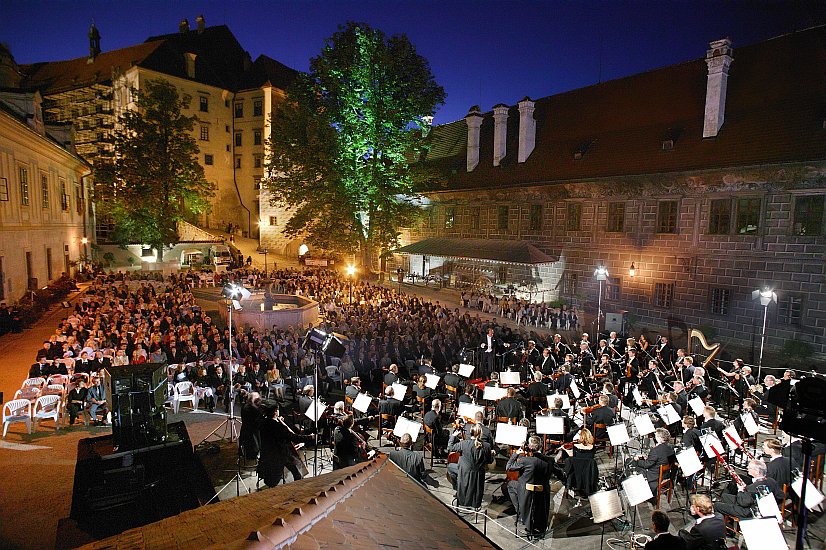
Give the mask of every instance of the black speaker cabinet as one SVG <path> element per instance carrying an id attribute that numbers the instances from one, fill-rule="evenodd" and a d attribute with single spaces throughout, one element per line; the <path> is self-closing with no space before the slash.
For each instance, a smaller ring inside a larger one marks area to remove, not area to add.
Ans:
<path id="1" fill-rule="evenodd" d="M 106 369 L 106 380 L 109 387 L 108 402 L 112 416 L 112 423 L 114 446 L 120 451 L 131 450 L 158 444 L 164 442 L 166 435 L 166 411 L 163 405 L 166 400 L 167 388 L 167 365 L 163 363 L 147 363 L 139 365 L 113 366 Z"/>
<path id="2" fill-rule="evenodd" d="M 152 392 L 155 407 L 162 407 L 166 399 L 167 363 L 145 363 L 140 365 L 111 366 L 106 369 L 106 379 L 109 384 L 109 395 L 145 391 Z"/>

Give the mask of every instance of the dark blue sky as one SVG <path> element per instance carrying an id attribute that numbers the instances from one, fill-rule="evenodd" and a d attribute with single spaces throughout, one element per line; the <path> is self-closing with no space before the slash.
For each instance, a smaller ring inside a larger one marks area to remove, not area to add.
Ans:
<path id="1" fill-rule="evenodd" d="M 176 31 L 178 23 L 185 16 L 193 27 L 196 15 L 203 13 L 208 25 L 227 24 L 254 59 L 261 52 L 300 70 L 307 70 L 309 58 L 318 54 L 324 42 L 344 20 L 365 21 L 389 34 L 406 33 L 430 63 L 437 80 L 448 92 L 446 104 L 437 114 L 436 123 L 460 119 L 474 103 L 487 110 L 500 101 L 511 105 L 526 95 L 535 98 L 704 56 L 708 41 L 729 35 L 735 48 L 784 33 L 826 22 L 826 2 L 732 1 L 496 1 L 283 1 L 222 0 L 217 2 L 116 0 L 0 0 L 0 41 L 8 44 L 19 63 L 72 58 L 88 53 L 87 31 L 93 18 L 101 33 L 104 51 L 145 41 L 147 37 Z"/>

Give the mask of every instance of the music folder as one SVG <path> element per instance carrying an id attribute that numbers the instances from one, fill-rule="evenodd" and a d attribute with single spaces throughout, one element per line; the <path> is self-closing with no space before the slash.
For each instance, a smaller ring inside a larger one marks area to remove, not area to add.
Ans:
<path id="1" fill-rule="evenodd" d="M 723 435 L 729 448 L 733 451 L 737 449 L 738 445 L 742 445 L 742 440 L 738 433 L 732 424 L 723 430 Z"/>
<path id="2" fill-rule="evenodd" d="M 689 476 L 702 470 L 703 466 L 695 449 L 693 447 L 683 450 L 676 454 L 676 458 L 684 476 Z"/>
<path id="3" fill-rule="evenodd" d="M 393 398 L 403 402 L 409 387 L 403 384 L 395 383 L 391 386 L 393 389 Z"/>
<path id="4" fill-rule="evenodd" d="M 628 432 L 624 423 L 620 422 L 611 426 L 607 426 L 607 432 L 612 446 L 621 445 L 627 443 L 630 439 Z"/>
<path id="5" fill-rule="evenodd" d="M 359 393 L 359 394 L 354 401 L 353 408 L 358 411 L 366 414 L 369 407 L 371 403 L 371 397 L 364 393 Z"/>
<path id="6" fill-rule="evenodd" d="M 751 414 L 747 413 L 741 414 L 741 420 L 749 436 L 753 436 L 760 430 Z"/>
<path id="7" fill-rule="evenodd" d="M 779 525 L 775 518 L 771 517 L 769 518 L 764 518 L 741 520 L 739 525 L 749 550 L 775 550 L 789 548 L 782 533 Z"/>
<path id="8" fill-rule="evenodd" d="M 421 428 L 421 424 L 417 422 L 413 422 L 400 415 L 394 428 L 393 433 L 395 436 L 400 437 L 405 433 L 409 433 L 414 443 L 417 439 Z"/>
<path id="9" fill-rule="evenodd" d="M 525 426 L 514 425 L 503 423 L 498 423 L 496 429 L 495 443 L 518 447 L 522 446 L 525 442 L 527 438 L 527 427 Z"/>
<path id="10" fill-rule="evenodd" d="M 469 378 L 472 374 L 475 368 L 473 365 L 467 364 L 459 364 L 459 370 L 458 374 L 465 378 Z"/>
<path id="11" fill-rule="evenodd" d="M 461 402 L 463 403 L 459 403 L 458 412 L 458 416 L 463 417 L 472 421 L 475 420 L 476 412 L 482 412 L 484 415 L 485 409 L 483 406 L 476 405 L 469 403 Z"/>
<path id="12" fill-rule="evenodd" d="M 425 387 L 432 389 L 436 389 L 441 379 L 438 375 L 426 373 L 428 374 L 425 374 L 426 378 Z"/>
<path id="13" fill-rule="evenodd" d="M 485 386 L 483 397 L 484 400 L 492 401 L 496 401 L 503 398 L 507 396 L 507 390 L 506 388 L 491 386 Z"/>
<path id="14" fill-rule="evenodd" d="M 324 403 L 317 399 L 312 401 L 312 403 L 304 414 L 309 418 L 314 421 L 320 419 L 327 407 Z"/>
<path id="15" fill-rule="evenodd" d="M 561 398 L 563 402 L 562 409 L 567 411 L 571 407 L 569 395 L 565 394 L 553 394 L 547 396 L 547 400 L 549 408 L 555 408 L 554 402 L 556 398 Z"/>
<path id="16" fill-rule="evenodd" d="M 548 434 L 553 435 L 559 435 L 564 434 L 564 418 L 560 416 L 549 416 L 538 415 L 536 418 L 536 430 L 537 434 L 542 435 Z"/>
<path id="17" fill-rule="evenodd" d="M 612 489 L 601 491 L 588 496 L 594 523 L 602 523 L 614 519 L 623 515 L 623 511 L 620 497 L 617 489 Z"/>
<path id="18" fill-rule="evenodd" d="M 689 405 L 696 416 L 701 416 L 703 413 L 705 405 L 700 397 L 695 397 L 688 401 L 688 406 Z"/>
<path id="19" fill-rule="evenodd" d="M 640 436 L 645 436 L 650 434 L 654 432 L 655 428 L 651 420 L 650 416 L 646 414 L 635 416 L 634 423 Z"/>
<path id="20" fill-rule="evenodd" d="M 652 498 L 653 494 L 646 478 L 641 474 L 636 474 L 629 477 L 622 482 L 622 486 L 630 505 L 635 506 Z"/>

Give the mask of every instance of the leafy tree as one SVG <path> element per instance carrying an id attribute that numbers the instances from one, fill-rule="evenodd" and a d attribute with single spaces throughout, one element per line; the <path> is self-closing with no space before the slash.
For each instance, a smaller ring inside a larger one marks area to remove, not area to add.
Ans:
<path id="1" fill-rule="evenodd" d="M 428 64 L 404 35 L 389 37 L 363 23 L 347 23 L 329 39 L 320 55 L 311 60 L 309 73 L 300 75 L 288 91 L 287 98 L 273 114 L 267 184 L 274 204 L 287 206 L 291 216 L 284 231 L 290 236 L 305 235 L 311 245 L 347 253 L 358 253 L 362 266 L 370 266 L 375 252 L 396 245 L 399 234 L 398 228 L 410 225 L 419 213 L 418 199 L 413 190 L 435 176 L 416 162 L 425 151 L 430 122 L 437 106 L 444 102 L 445 92 L 435 81 Z"/>
<path id="2" fill-rule="evenodd" d="M 177 223 L 209 210 L 209 199 L 214 193 L 212 184 L 206 181 L 203 169 L 198 160 L 198 146 L 191 133 L 197 117 L 182 115 L 182 110 L 187 108 L 191 98 L 187 96 L 180 97 L 175 86 L 164 80 L 144 81 L 141 89 L 132 91 L 136 107 L 120 115 L 114 137 L 114 158 L 109 162 L 99 162 L 95 172 L 97 205 L 101 215 L 112 220 L 114 224 L 112 239 L 120 244 L 149 243 L 158 251 L 158 261 L 163 261 L 163 247 L 178 243 Z"/>

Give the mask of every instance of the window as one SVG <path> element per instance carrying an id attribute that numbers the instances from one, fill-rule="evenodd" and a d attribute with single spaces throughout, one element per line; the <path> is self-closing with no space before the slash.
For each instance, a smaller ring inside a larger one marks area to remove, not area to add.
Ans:
<path id="1" fill-rule="evenodd" d="M 575 273 L 567 272 L 563 274 L 562 283 L 562 291 L 563 295 L 572 296 L 577 293 L 578 281 L 578 275 Z"/>
<path id="2" fill-rule="evenodd" d="M 256 190 L 260 190 L 261 188 L 261 177 L 255 177 L 253 178 L 254 184 L 254 189 Z"/>
<path id="3" fill-rule="evenodd" d="M 509 206 L 498 206 L 498 229 L 503 230 L 508 230 L 508 220 Z"/>
<path id="4" fill-rule="evenodd" d="M 444 226 L 446 229 L 450 229 L 454 228 L 455 224 L 455 212 L 456 210 L 454 206 L 446 207 L 445 212 Z"/>
<path id="5" fill-rule="evenodd" d="M 480 229 L 481 207 L 473 207 L 470 211 L 470 223 L 471 229 Z"/>
<path id="6" fill-rule="evenodd" d="M 435 207 L 431 206 L 428 210 L 427 225 L 428 228 L 433 228 L 434 226 L 435 211 Z"/>
<path id="7" fill-rule="evenodd" d="M 84 198 L 82 192 L 82 187 L 78 182 L 74 182 L 76 203 L 76 210 L 77 214 L 82 214 L 84 206 Z"/>
<path id="8" fill-rule="evenodd" d="M 235 167 L 236 169 L 240 169 L 242 166 L 242 157 L 240 156 L 236 156 L 235 159 Z"/>
<path id="9" fill-rule="evenodd" d="M 243 102 L 236 102 L 234 105 L 234 117 L 237 118 L 243 118 L 244 114 L 244 111 Z"/>
<path id="10" fill-rule="evenodd" d="M 19 170 L 19 178 L 21 197 L 21 204 L 25 206 L 29 204 L 29 192 L 28 171 L 26 168 L 20 167 Z"/>
<path id="11" fill-rule="evenodd" d="M 731 302 L 731 290 L 724 288 L 712 288 L 711 295 L 711 301 L 710 305 L 711 313 L 717 315 L 728 315 Z"/>
<path id="12" fill-rule="evenodd" d="M 253 103 L 253 116 L 262 116 L 263 114 L 263 101 L 261 100 L 255 100 Z"/>
<path id="13" fill-rule="evenodd" d="M 606 282 L 606 300 L 613 301 L 619 301 L 621 297 L 621 278 L 617 277 L 609 277 Z"/>
<path id="14" fill-rule="evenodd" d="M 737 201 L 737 224 L 736 228 L 738 234 L 756 234 L 759 228 L 761 206 L 761 198 L 742 198 Z"/>
<path id="15" fill-rule="evenodd" d="M 53 278 L 53 271 L 52 252 L 52 248 L 47 248 L 46 251 L 47 277 L 50 282 Z"/>
<path id="16" fill-rule="evenodd" d="M 236 148 L 237 147 L 241 147 L 243 142 L 242 137 L 242 132 L 236 132 L 234 138 Z"/>
<path id="17" fill-rule="evenodd" d="M 205 141 L 209 141 L 209 127 L 205 125 L 201 125 L 200 128 L 200 140 Z"/>
<path id="18" fill-rule="evenodd" d="M 277 217 L 275 216 L 269 216 L 269 225 L 272 226 L 276 226 L 277 224 Z"/>
<path id="19" fill-rule="evenodd" d="M 254 167 L 257 168 L 261 168 L 262 164 L 262 157 L 259 155 L 255 155 L 254 158 Z"/>
<path id="20" fill-rule="evenodd" d="M 730 232 L 731 220 L 731 199 L 715 199 L 710 202 L 709 221 L 709 234 L 716 235 L 728 234 Z"/>
<path id="21" fill-rule="evenodd" d="M 625 203 L 623 202 L 608 203 L 608 207 L 607 232 L 624 232 L 625 210 Z"/>
<path id="22" fill-rule="evenodd" d="M 818 195 L 816 196 L 801 196 L 795 198 L 793 233 L 800 236 L 822 235 L 823 229 L 824 203 L 825 195 Z"/>
<path id="23" fill-rule="evenodd" d="M 103 105 L 99 103 L 98 103 L 96 104 L 95 105 L 95 113 L 102 113 L 103 111 Z"/>
<path id="24" fill-rule="evenodd" d="M 8 201 L 9 199 L 8 181 L 7 178 L 0 178 L 0 201 Z"/>
<path id="25" fill-rule="evenodd" d="M 668 309 L 672 307 L 674 291 L 674 283 L 655 283 L 654 302 L 654 306 Z"/>
<path id="26" fill-rule="evenodd" d="M 254 145 L 261 145 L 262 143 L 262 131 L 259 129 L 255 129 L 257 130 L 253 130 L 253 135 Z"/>
<path id="27" fill-rule="evenodd" d="M 580 230 L 582 213 L 582 203 L 569 203 L 567 206 L 567 210 L 566 229 L 569 231 L 576 231 Z"/>
<path id="28" fill-rule="evenodd" d="M 543 206 L 540 204 L 533 204 L 530 208 L 530 229 L 536 231 L 541 230 L 543 225 Z"/>
<path id="29" fill-rule="evenodd" d="M 678 200 L 670 200 L 668 201 L 660 201 L 658 205 L 657 226 L 657 233 L 677 233 Z"/>
<path id="30" fill-rule="evenodd" d="M 785 325 L 801 325 L 803 314 L 803 299 L 801 295 L 788 294 L 778 298 L 777 311 L 778 322 Z"/>
<path id="31" fill-rule="evenodd" d="M 141 257 L 150 257 L 154 255 L 153 253 L 153 249 L 150 247 L 142 247 L 141 252 Z"/>
<path id="32" fill-rule="evenodd" d="M 41 174 L 41 190 L 42 208 L 47 209 L 49 208 L 49 193 L 48 176 L 45 174 Z"/>
<path id="33" fill-rule="evenodd" d="M 230 127 L 229 125 L 225 125 L 225 131 L 226 133 L 230 133 Z"/>
<path id="34" fill-rule="evenodd" d="M 60 178 L 59 183 L 61 194 L 61 209 L 64 211 L 68 211 L 69 207 L 69 198 L 66 187 L 66 182 L 64 178 Z"/>
<path id="35" fill-rule="evenodd" d="M 202 112 L 208 112 L 209 110 L 209 98 L 204 96 L 200 96 L 199 100 L 200 102 L 199 110 Z"/>
<path id="36" fill-rule="evenodd" d="M 214 156 L 211 154 L 205 154 L 204 157 L 204 164 L 210 166 L 214 165 Z"/>

